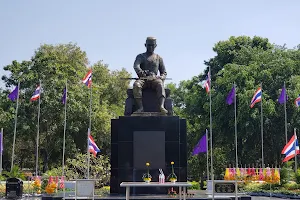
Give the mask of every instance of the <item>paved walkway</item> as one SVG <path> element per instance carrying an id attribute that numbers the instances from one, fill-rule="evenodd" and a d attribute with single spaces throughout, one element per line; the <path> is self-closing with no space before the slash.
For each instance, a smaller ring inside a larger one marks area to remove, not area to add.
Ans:
<path id="1" fill-rule="evenodd" d="M 202 190 L 189 190 L 189 193 L 194 194 L 192 197 L 188 196 L 187 199 L 202 199 L 210 198 L 210 200 L 212 196 L 206 194 L 206 191 Z M 177 199 L 178 197 L 178 196 L 174 198 L 175 197 L 168 197 L 165 195 L 150 195 L 148 196 L 144 196 L 142 197 L 148 200 L 155 199 L 161 199 L 159 198 L 168 199 Z M 283 200 L 283 198 L 267 197 L 261 197 L 253 196 L 252 195 L 251 200 Z M 41 197 L 26 197 L 21 199 L 19 200 L 41 200 Z M 222 198 L 230 196 L 231 197 L 235 195 L 223 195 L 215 194 L 215 198 L 219 198 L 218 197 Z M 125 196 L 112 196 L 111 198 L 113 199 L 117 199 L 124 200 L 125 198 Z M 110 199 L 110 195 L 103 198 L 104 197 L 95 196 L 95 199 L 101 199 L 105 200 L 106 199 Z M 74 198 L 74 193 L 72 193 L 72 198 Z M 0 200 L 4 200 L 6 198 L 0 198 Z M 67 195 L 66 194 L 67 200 L 69 195 Z M 136 198 L 140 198 L 137 196 Z M 135 199 L 135 198 L 134 196 L 133 199 Z"/>
<path id="2" fill-rule="evenodd" d="M 281 198 L 266 197 L 253 197 L 250 199 L 255 200 L 285 200 Z M 23 198 L 19 200 L 41 200 L 41 198 L 36 198 L 38 197 L 33 198 L 35 197 L 32 197 L 28 198 Z M 2 198 L 0 199 L 2 200 L 6 200 L 8 199 Z M 171 198 L 174 199 L 176 198 Z M 125 197 L 124 198 L 125 200 Z"/>

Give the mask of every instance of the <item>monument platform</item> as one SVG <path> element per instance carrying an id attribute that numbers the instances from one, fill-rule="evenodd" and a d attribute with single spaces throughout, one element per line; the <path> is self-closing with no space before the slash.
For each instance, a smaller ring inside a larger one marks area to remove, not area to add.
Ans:
<path id="1" fill-rule="evenodd" d="M 182 182 L 187 182 L 187 155 L 186 132 L 186 119 L 181 119 L 177 116 L 122 116 L 117 119 L 111 119 L 111 169 L 110 192 L 112 194 L 125 194 L 125 188 L 120 188 L 120 183 L 125 182 L 135 182 L 142 181 L 143 174 L 146 173 L 146 162 L 150 162 L 150 172 L 153 182 L 158 182 L 159 173 L 158 169 L 162 169 L 166 177 L 170 174 L 172 169 L 171 164 L 172 160 L 174 163 L 174 170 L 177 177 L 177 181 Z M 168 188 L 151 187 L 139 188 L 132 187 L 131 191 L 131 195 L 140 194 L 167 194 Z"/>

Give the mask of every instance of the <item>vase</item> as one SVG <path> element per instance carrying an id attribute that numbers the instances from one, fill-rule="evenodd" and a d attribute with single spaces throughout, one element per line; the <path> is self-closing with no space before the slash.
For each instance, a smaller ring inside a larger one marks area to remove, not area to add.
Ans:
<path id="1" fill-rule="evenodd" d="M 174 183 L 178 180 L 175 179 L 171 179 L 170 182 Z"/>
<path id="2" fill-rule="evenodd" d="M 145 179 L 144 182 L 146 183 L 150 183 L 151 179 Z"/>

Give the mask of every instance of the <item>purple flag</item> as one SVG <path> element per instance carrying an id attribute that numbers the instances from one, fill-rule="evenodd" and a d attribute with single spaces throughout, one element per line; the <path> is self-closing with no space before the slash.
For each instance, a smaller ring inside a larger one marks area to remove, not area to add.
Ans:
<path id="1" fill-rule="evenodd" d="M 193 151 L 193 155 L 196 155 L 200 153 L 205 152 L 207 151 L 206 142 L 206 135 L 207 134 L 203 135 L 201 139 L 200 139 L 198 143 L 195 147 Z"/>
<path id="2" fill-rule="evenodd" d="M 288 98 L 288 96 L 287 96 L 285 87 L 283 87 L 280 95 L 278 99 L 278 102 L 281 104 L 285 103 Z"/>
<path id="3" fill-rule="evenodd" d="M 67 92 L 66 88 L 64 88 L 63 93 L 62 99 L 62 103 L 65 104 L 67 99 Z"/>
<path id="4" fill-rule="evenodd" d="M 235 87 L 233 86 L 227 97 L 226 102 L 227 104 L 231 105 L 233 103 L 235 96 Z"/>
<path id="5" fill-rule="evenodd" d="M 8 96 L 9 99 L 13 101 L 17 99 L 18 95 L 18 94 L 19 89 L 17 85 L 16 87 Z"/>

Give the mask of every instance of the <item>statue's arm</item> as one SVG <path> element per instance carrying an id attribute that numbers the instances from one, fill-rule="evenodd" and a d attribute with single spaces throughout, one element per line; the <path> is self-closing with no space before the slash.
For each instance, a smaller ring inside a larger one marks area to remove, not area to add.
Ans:
<path id="1" fill-rule="evenodd" d="M 142 59 L 140 55 L 138 55 L 135 60 L 134 65 L 134 69 L 136 73 L 139 77 L 141 77 L 145 76 L 144 72 L 141 68 L 140 66 L 142 62 Z"/>
<path id="2" fill-rule="evenodd" d="M 159 61 L 159 67 L 160 75 L 162 79 L 165 79 L 167 75 L 166 69 L 162 58 L 160 56 Z"/>

